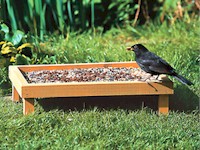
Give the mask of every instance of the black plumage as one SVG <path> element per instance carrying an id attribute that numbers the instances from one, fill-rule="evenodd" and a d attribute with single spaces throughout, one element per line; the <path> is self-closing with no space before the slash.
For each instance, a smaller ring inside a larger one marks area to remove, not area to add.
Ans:
<path id="1" fill-rule="evenodd" d="M 157 75 L 164 74 L 169 75 L 174 77 L 182 83 L 188 85 L 193 85 L 193 83 L 187 79 L 177 73 L 174 68 L 169 65 L 169 63 L 168 63 L 160 57 L 156 55 L 157 54 L 151 52 L 145 47 L 141 44 L 136 44 L 129 48 L 127 48 L 127 50 L 131 50 L 135 52 L 135 59 L 137 63 L 141 68 L 143 70 L 146 72 L 151 74 L 152 75 Z"/>

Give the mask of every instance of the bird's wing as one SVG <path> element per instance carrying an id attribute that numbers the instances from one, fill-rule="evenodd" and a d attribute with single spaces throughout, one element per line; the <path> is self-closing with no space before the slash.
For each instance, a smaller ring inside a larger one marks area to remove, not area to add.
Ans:
<path id="1" fill-rule="evenodd" d="M 156 55 L 155 54 L 153 58 L 152 56 L 151 62 L 152 60 L 151 66 L 150 64 L 149 69 L 155 72 L 157 72 L 161 74 L 172 74 L 174 71 L 174 69 L 164 60 L 158 56 Z"/>

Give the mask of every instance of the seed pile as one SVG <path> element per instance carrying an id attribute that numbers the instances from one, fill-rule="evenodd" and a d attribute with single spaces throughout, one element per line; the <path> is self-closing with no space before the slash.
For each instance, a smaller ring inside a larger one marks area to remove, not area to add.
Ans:
<path id="1" fill-rule="evenodd" d="M 79 68 L 64 70 L 44 70 L 28 72 L 24 73 L 24 75 L 28 83 L 55 83 L 74 82 L 89 82 L 108 81 L 145 81 L 148 77 L 148 80 L 156 80 L 156 76 L 151 76 L 150 78 L 150 74 L 146 73 L 140 69 L 136 68 L 127 68 L 123 67 L 123 68 L 108 67 L 106 68 Z"/>

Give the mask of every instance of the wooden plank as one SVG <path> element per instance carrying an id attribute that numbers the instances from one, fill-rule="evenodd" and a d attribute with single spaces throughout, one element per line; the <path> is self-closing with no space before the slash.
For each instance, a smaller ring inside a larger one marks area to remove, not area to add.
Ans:
<path id="1" fill-rule="evenodd" d="M 12 85 L 12 100 L 15 102 L 19 102 L 20 101 L 20 97 L 15 87 Z"/>
<path id="2" fill-rule="evenodd" d="M 22 73 L 17 66 L 9 66 L 9 75 L 14 75 L 10 77 L 12 78 L 10 79 L 14 79 L 12 80 L 16 79 L 20 80 L 20 83 L 24 85 L 28 83 L 27 82 L 23 75 L 22 74 Z"/>
<path id="3" fill-rule="evenodd" d="M 27 85 L 28 84 L 21 72 L 18 68 L 17 66 L 9 66 L 9 79 L 11 80 L 12 84 L 15 88 L 19 95 L 22 97 L 22 87 L 23 85 Z"/>
<path id="4" fill-rule="evenodd" d="M 158 108 L 159 114 L 168 114 L 169 110 L 169 95 L 159 95 L 158 102 Z"/>
<path id="5" fill-rule="evenodd" d="M 27 65 L 17 66 L 21 71 L 26 72 L 42 70 L 60 70 L 65 69 L 82 68 L 86 68 L 103 67 L 131 67 L 138 68 L 138 66 L 136 62 L 134 61 L 132 62 L 111 62 L 95 63 L 85 63 L 69 64 L 62 64 L 46 65 Z"/>
<path id="6" fill-rule="evenodd" d="M 34 99 L 31 99 L 23 98 L 23 114 L 26 115 L 27 115 L 34 112 Z"/>
<path id="7" fill-rule="evenodd" d="M 173 94 L 173 86 L 171 82 L 161 83 L 152 83 L 148 84 L 144 82 L 96 82 L 78 83 L 72 82 L 74 83 L 65 83 L 55 84 L 51 83 L 41 84 L 31 84 L 22 87 L 22 97 L 27 98 L 32 98 L 36 97 L 40 98 L 51 97 L 64 97 L 83 96 L 100 96 L 131 95 L 152 95 L 169 94 Z"/>

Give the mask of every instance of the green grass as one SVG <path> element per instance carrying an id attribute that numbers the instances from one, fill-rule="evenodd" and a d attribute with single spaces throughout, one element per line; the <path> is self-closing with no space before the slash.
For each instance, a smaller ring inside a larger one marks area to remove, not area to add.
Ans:
<path id="1" fill-rule="evenodd" d="M 199 84 L 200 86 L 199 73 L 199 53 L 200 47 L 198 42 L 199 40 L 200 29 L 198 21 L 192 21 L 189 23 L 177 23 L 172 26 L 168 26 L 167 24 L 157 25 L 152 24 L 135 28 L 128 27 L 125 29 L 113 29 L 103 34 L 101 32 L 77 34 L 78 33 L 69 33 L 66 37 L 54 35 L 44 37 L 46 42 L 40 44 L 40 49 L 34 51 L 34 57 L 32 61 L 39 64 L 44 63 L 67 63 L 123 61 L 130 61 L 134 60 L 134 54 L 125 50 L 126 47 L 138 43 L 142 43 L 149 49 L 165 59 L 181 74 L 193 82 L 194 86 L 188 87 L 171 78 L 174 82 L 175 94 L 170 97 L 170 110 L 176 110 L 170 112 L 169 116 L 159 116 L 153 111 L 148 108 L 140 110 L 129 110 L 121 109 L 101 110 L 97 108 L 85 109 L 78 111 L 68 111 L 52 110 L 47 112 L 42 109 L 40 105 L 36 102 L 36 112 L 28 116 L 22 116 L 22 103 L 16 104 L 5 98 L 0 98 L 0 149 L 96 149 L 195 149 L 200 149 L 199 134 L 200 127 L 199 120 L 199 113 L 197 110 L 200 93 Z M 5 74 L 6 73 L 2 72 L 0 78 L 6 81 Z"/>
<path id="2" fill-rule="evenodd" d="M 22 116 L 22 103 L 17 104 L 12 102 L 8 99 L 4 99 L 0 98 L 0 125 L 0 149 L 77 149 L 155 149 L 200 149 L 199 136 L 199 131 L 200 127 L 199 122 L 199 113 L 195 112 L 187 114 L 183 112 L 182 113 L 172 112 L 167 116 L 160 116 L 148 109 L 136 111 L 120 110 L 121 109 L 113 110 L 100 110 L 96 108 L 88 110 L 62 112 L 64 111 L 52 110 L 49 112 L 45 112 L 38 106 L 35 114 L 27 116 Z"/>

